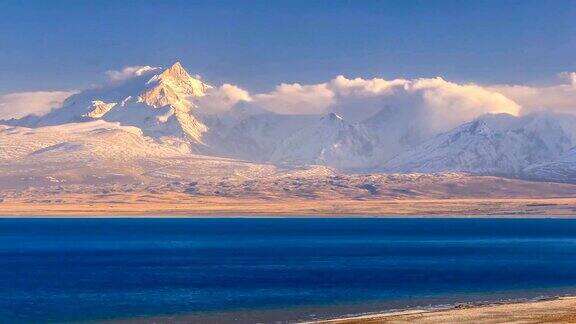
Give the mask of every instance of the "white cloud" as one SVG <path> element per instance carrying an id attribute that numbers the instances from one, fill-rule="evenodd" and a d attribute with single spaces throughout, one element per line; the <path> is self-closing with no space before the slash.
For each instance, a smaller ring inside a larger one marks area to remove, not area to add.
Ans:
<path id="1" fill-rule="evenodd" d="M 348 79 L 341 75 L 339 75 L 329 83 L 331 89 L 332 89 L 341 97 L 353 96 L 358 97 L 367 96 L 365 97 L 374 96 L 390 95 L 399 88 L 409 83 L 410 81 L 403 79 L 385 80 L 380 78 L 368 79 L 357 78 L 353 79 Z"/>
<path id="2" fill-rule="evenodd" d="M 568 81 L 568 83 L 574 87 L 576 87 L 576 72 L 563 72 L 559 74 L 559 77 L 567 81 Z"/>
<path id="3" fill-rule="evenodd" d="M 521 109 L 520 105 L 502 94 L 476 84 L 459 84 L 447 81 L 441 78 L 401 79 L 386 80 L 381 78 L 367 79 L 359 78 L 349 79 L 341 75 L 325 83 L 306 85 L 297 83 L 279 85 L 271 92 L 251 95 L 237 86 L 226 84 L 209 92 L 206 96 L 198 100 L 198 106 L 204 111 L 217 112 L 229 110 L 238 102 L 250 102 L 251 105 L 281 114 L 323 114 L 334 111 L 353 121 L 359 121 L 372 115 L 385 107 L 398 108 L 403 118 L 412 119 L 418 124 L 426 128 L 425 133 L 434 133 L 447 130 L 460 124 L 487 113 L 506 113 L 517 115 Z"/>
<path id="4" fill-rule="evenodd" d="M 160 69 L 159 67 L 143 66 L 128 66 L 119 71 L 117 70 L 109 70 L 105 72 L 106 75 L 111 82 L 120 82 L 139 76 L 149 73 L 156 70 Z"/>
<path id="5" fill-rule="evenodd" d="M 199 99 L 197 103 L 201 110 L 217 112 L 231 109 L 236 103 L 240 103 L 245 107 L 255 107 L 257 112 L 263 109 L 281 114 L 301 114 L 316 115 L 335 112 L 352 122 L 363 121 L 382 110 L 386 119 L 381 119 L 376 127 L 381 127 L 381 140 L 386 143 L 386 156 L 391 157 L 406 147 L 436 134 L 450 129 L 487 113 L 506 113 L 517 115 L 521 109 L 520 105 L 501 94 L 475 84 L 460 84 L 447 81 L 441 78 L 403 79 L 386 80 L 381 78 L 367 79 L 359 78 L 349 79 L 343 76 L 338 76 L 328 82 L 308 85 L 296 83 L 279 85 L 271 92 L 252 95 L 237 86 L 227 85 L 209 91 L 207 95 Z"/>
<path id="6" fill-rule="evenodd" d="M 48 112 L 53 108 L 57 108 L 61 106 L 65 99 L 78 92 L 75 91 L 37 91 L 35 92 L 22 92 L 0 95 L 0 119 L 20 118 L 31 114 L 38 115 L 42 115 Z"/>
<path id="7" fill-rule="evenodd" d="M 268 110 L 282 114 L 320 114 L 326 112 L 330 106 L 335 103 L 335 93 L 325 84 L 305 85 L 295 84 L 282 84 L 276 87 L 274 91 L 264 94 L 253 95 L 254 103 Z"/>
<path id="8" fill-rule="evenodd" d="M 223 100 L 220 94 L 209 96 L 203 99 L 203 105 L 215 110 L 215 106 L 221 105 L 227 110 L 233 105 L 235 100 L 251 101 L 252 104 L 270 111 L 282 114 L 323 114 L 334 110 L 351 121 L 359 121 L 388 106 L 399 108 L 406 111 L 406 118 L 426 120 L 430 132 L 443 131 L 486 113 L 509 113 L 517 116 L 521 108 L 518 104 L 501 94 L 474 84 L 459 84 L 446 81 L 441 78 L 427 78 L 410 80 L 402 79 L 387 80 L 379 78 L 369 79 L 356 78 L 351 80 L 343 76 L 339 76 L 325 83 L 306 85 L 296 83 L 279 85 L 273 91 L 250 96 L 247 92 L 235 86 L 227 85 L 229 93 L 240 93 L 243 99 Z M 216 93 L 225 92 L 221 87 Z"/>
<path id="9" fill-rule="evenodd" d="M 520 105 L 501 94 L 484 88 L 474 84 L 468 84 L 462 85 L 446 81 L 441 78 L 436 78 L 432 79 L 417 79 L 404 86 L 408 95 L 414 95 L 421 98 L 421 111 L 428 121 L 431 132 L 443 131 L 487 113 L 506 113 L 514 115 L 518 115 L 521 109 Z"/>
<path id="10" fill-rule="evenodd" d="M 491 85 L 463 84 L 447 81 L 441 78 L 423 78 L 417 79 L 347 78 L 341 75 L 324 83 L 312 84 L 280 84 L 272 92 L 253 94 L 235 85 L 227 84 L 210 89 L 204 97 L 196 99 L 197 104 L 204 113 L 217 113 L 226 111 L 240 103 L 247 104 L 281 114 L 324 114 L 328 112 L 335 111 L 352 121 L 359 121 L 375 113 L 385 107 L 392 107 L 401 111 L 405 118 L 420 120 L 419 125 L 424 125 L 432 132 L 443 131 L 486 113 L 507 113 L 515 115 L 544 109 L 555 111 L 576 113 L 576 72 L 566 72 L 559 75 L 565 82 L 556 85 L 541 87 L 518 85 Z M 28 114 L 42 114 L 60 105 L 64 99 L 74 93 L 66 91 L 49 91 L 47 92 L 24 92 L 0 96 L 0 118 L 21 117 Z M 107 71 L 106 74 L 111 82 L 119 82 L 154 71 L 159 68 L 149 66 L 128 66 L 119 71 Z"/>
<path id="11" fill-rule="evenodd" d="M 490 86 L 487 88 L 500 93 L 521 105 L 523 114 L 544 110 L 556 112 L 571 113 L 576 113 L 576 72 L 564 72 L 559 75 L 566 83 L 542 87 L 537 87 L 521 85 L 498 85 Z"/>
<path id="12" fill-rule="evenodd" d="M 204 113 L 211 114 L 221 113 L 230 109 L 239 102 L 250 102 L 252 99 L 247 91 L 237 86 L 229 84 L 223 84 L 222 86 L 209 89 L 205 95 L 196 99 L 196 103 Z"/>
<path id="13" fill-rule="evenodd" d="M 576 113 L 576 72 L 564 72 L 559 75 L 566 83 L 545 87 L 535 87 L 520 85 L 491 85 L 463 84 L 447 81 L 441 78 L 393 79 L 374 78 L 370 79 L 358 78 L 349 79 L 341 75 L 324 83 L 312 84 L 280 84 L 272 92 L 253 94 L 235 85 L 227 84 L 211 89 L 206 96 L 197 100 L 198 106 L 206 113 L 217 113 L 229 110 L 237 104 L 243 102 L 280 114 L 320 114 L 335 111 L 353 120 L 359 120 L 387 106 L 409 109 L 425 115 L 434 128 L 443 129 L 474 118 L 486 113 L 509 113 L 515 115 L 541 110 L 547 110 Z M 120 82 L 155 71 L 161 68 L 147 66 L 128 66 L 119 71 L 113 70 L 105 72 L 111 82 Z"/>

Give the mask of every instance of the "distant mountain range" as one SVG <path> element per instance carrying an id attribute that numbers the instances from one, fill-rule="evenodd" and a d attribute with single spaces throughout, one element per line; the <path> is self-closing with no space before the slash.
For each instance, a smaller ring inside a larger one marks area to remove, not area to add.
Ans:
<path id="1" fill-rule="evenodd" d="M 565 115 L 535 114 L 517 118 L 511 115 L 499 114 L 497 115 L 487 115 L 460 126 L 446 133 L 440 134 L 398 155 L 384 164 L 383 170 L 391 172 L 422 172 L 459 171 L 481 174 L 516 176 L 531 176 L 530 166 L 544 162 L 554 161 L 558 159 L 575 144 L 574 130 L 576 126 L 576 117 Z"/>
<path id="2" fill-rule="evenodd" d="M 31 176 L 39 176 L 44 168 L 72 178 L 111 175 L 134 176 L 154 173 L 177 179 L 194 170 L 195 165 L 202 165 L 205 172 L 212 174 L 220 172 L 231 175 L 235 167 L 256 172 L 270 172 L 274 168 L 290 168 L 314 165 L 326 166 L 342 172 L 417 173 L 462 172 L 481 175 L 493 175 L 545 181 L 576 182 L 576 117 L 571 115 L 536 113 L 518 117 L 505 114 L 485 115 L 441 134 L 422 133 L 416 121 L 410 121 L 402 107 L 383 106 L 376 114 L 359 122 L 349 122 L 334 112 L 323 115 L 283 115 L 260 109 L 249 109 L 241 105 L 223 113 L 206 112 L 197 101 L 214 88 L 191 75 L 177 62 L 167 69 L 150 71 L 127 81 L 113 83 L 81 92 L 68 98 L 63 106 L 44 115 L 1 121 L 0 134 L 0 167 L 4 172 L 3 181 L 22 181 L 22 170 L 31 169 Z M 59 181 L 52 175 L 42 181 Z M 71 176 L 72 170 L 83 170 Z"/>

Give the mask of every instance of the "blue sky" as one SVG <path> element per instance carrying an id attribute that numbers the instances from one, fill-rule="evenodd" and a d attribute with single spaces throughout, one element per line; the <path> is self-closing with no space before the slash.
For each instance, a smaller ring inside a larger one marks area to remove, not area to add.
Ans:
<path id="1" fill-rule="evenodd" d="M 216 84 L 230 82 L 254 91 L 268 91 L 281 82 L 322 82 L 342 73 L 349 77 L 403 77 L 407 78 L 440 76 L 460 82 L 497 83 L 546 83 L 561 71 L 576 71 L 576 1 L 246 1 L 53 1 L 19 1 L 1 0 L 0 8 L 0 94 L 21 91 L 80 89 L 105 78 L 104 71 L 131 65 L 166 66 L 179 59 L 190 72 L 200 74 L 208 81 Z"/>

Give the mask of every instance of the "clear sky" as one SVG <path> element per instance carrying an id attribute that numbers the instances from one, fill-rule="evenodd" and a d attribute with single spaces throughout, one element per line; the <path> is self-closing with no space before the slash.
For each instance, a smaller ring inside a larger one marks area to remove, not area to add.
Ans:
<path id="1" fill-rule="evenodd" d="M 0 5 L 0 94 L 19 91 L 40 90 L 80 89 L 104 78 L 104 71 L 131 65 L 166 66 L 179 59 L 190 72 L 199 74 L 212 83 L 232 82 L 254 91 L 267 91 L 280 82 L 322 82 L 342 73 L 349 77 L 421 77 L 442 76 L 450 80 L 486 83 L 539 83 L 555 77 L 561 71 L 576 71 L 576 0 L 535 1 L 311 1 L 134 1 L 32 1 L 1 0 Z"/>

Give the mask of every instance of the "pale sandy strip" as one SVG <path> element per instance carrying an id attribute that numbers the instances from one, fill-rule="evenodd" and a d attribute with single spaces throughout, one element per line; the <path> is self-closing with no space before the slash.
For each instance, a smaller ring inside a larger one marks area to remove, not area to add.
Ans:
<path id="1" fill-rule="evenodd" d="M 540 301 L 474 306 L 436 310 L 414 310 L 354 316 L 314 322 L 311 323 L 342 324 L 369 323 L 447 323 L 576 323 L 576 297 L 563 297 L 558 299 Z"/>

